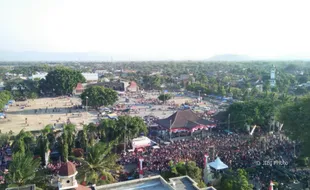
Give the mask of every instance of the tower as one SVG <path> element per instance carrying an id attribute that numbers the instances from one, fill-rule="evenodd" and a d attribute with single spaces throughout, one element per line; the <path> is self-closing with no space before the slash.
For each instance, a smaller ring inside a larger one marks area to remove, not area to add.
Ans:
<path id="1" fill-rule="evenodd" d="M 275 87 L 276 85 L 276 67 L 273 65 L 272 69 L 271 67 L 270 76 L 270 85 L 271 87 Z"/>
<path id="2" fill-rule="evenodd" d="M 78 188 L 79 185 L 78 184 L 75 177 L 76 177 L 77 173 L 75 165 L 71 162 L 67 161 L 69 162 L 63 163 L 59 170 L 58 179 L 58 189 L 61 190 L 73 189 Z"/>

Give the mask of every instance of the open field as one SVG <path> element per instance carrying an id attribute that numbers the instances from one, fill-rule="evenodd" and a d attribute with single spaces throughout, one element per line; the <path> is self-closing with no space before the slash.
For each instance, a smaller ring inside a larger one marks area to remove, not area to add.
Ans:
<path id="1" fill-rule="evenodd" d="M 31 130 L 41 130 L 45 126 L 49 124 L 62 124 L 66 123 L 69 118 L 70 122 L 76 125 L 78 129 L 81 129 L 83 124 L 87 124 L 93 122 L 98 122 L 97 117 L 97 111 L 90 111 L 86 114 L 85 109 L 72 109 L 73 106 L 82 104 L 80 99 L 76 97 L 59 97 L 55 98 L 42 98 L 33 100 L 29 100 L 21 102 L 15 102 L 9 109 L 7 113 L 7 119 L 0 120 L 0 128 L 1 132 L 7 132 L 12 131 L 16 133 L 23 129 L 28 131 Z M 168 104 L 173 101 L 177 104 L 181 104 L 186 102 L 186 101 L 190 102 L 194 100 L 193 98 L 185 97 L 176 97 L 168 101 L 166 105 L 153 105 L 151 110 L 148 105 L 140 105 L 136 106 L 138 113 L 131 113 L 130 115 L 140 116 L 141 117 L 148 115 L 153 115 L 160 118 L 164 118 L 169 116 L 176 111 L 168 110 L 169 105 Z M 130 98 L 129 104 L 134 105 L 136 104 L 136 99 Z M 117 103 L 125 103 L 125 99 L 121 97 Z M 148 95 L 144 98 L 157 98 L 157 96 Z M 71 113 L 69 112 L 71 107 Z"/>
<path id="2" fill-rule="evenodd" d="M 7 119 L 0 120 L 0 128 L 1 132 L 8 132 L 11 130 L 16 133 L 23 129 L 28 130 L 40 130 L 45 126 L 49 124 L 59 124 L 66 123 L 68 119 L 74 124 L 80 127 L 82 122 L 88 123 L 91 122 L 96 122 L 96 112 L 90 112 L 86 115 L 85 111 L 81 109 L 71 109 L 72 113 L 68 113 L 71 106 L 80 104 L 80 98 L 58 98 L 43 98 L 32 100 L 25 101 L 21 102 L 15 102 L 12 107 L 10 107 L 7 113 Z M 37 110 L 37 113 L 34 111 Z"/>

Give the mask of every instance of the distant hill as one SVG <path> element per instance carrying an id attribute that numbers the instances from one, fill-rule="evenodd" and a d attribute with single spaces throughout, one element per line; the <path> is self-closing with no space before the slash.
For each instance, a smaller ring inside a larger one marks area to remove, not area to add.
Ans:
<path id="1" fill-rule="evenodd" d="M 206 60 L 209 61 L 249 61 L 254 60 L 256 59 L 249 57 L 251 56 L 244 55 L 228 54 L 224 54 L 220 55 L 217 55 L 213 56 Z"/>

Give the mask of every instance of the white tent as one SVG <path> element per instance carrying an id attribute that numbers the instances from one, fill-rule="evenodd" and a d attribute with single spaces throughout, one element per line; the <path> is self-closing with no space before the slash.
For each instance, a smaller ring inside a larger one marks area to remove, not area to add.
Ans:
<path id="1" fill-rule="evenodd" d="M 210 163 L 209 162 L 209 166 L 217 170 L 227 169 L 228 167 L 226 164 L 221 161 L 219 157 L 217 157 L 216 160 Z"/>

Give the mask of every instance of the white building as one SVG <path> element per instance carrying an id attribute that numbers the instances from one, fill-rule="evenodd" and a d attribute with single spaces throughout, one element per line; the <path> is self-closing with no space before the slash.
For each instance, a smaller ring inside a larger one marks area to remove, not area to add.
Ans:
<path id="1" fill-rule="evenodd" d="M 45 77 L 46 77 L 48 73 L 45 72 L 41 73 L 37 72 L 37 73 L 29 77 L 29 79 L 33 80 L 37 79 L 42 80 L 40 79 L 45 79 Z"/>
<path id="2" fill-rule="evenodd" d="M 273 66 L 270 73 L 270 85 L 271 87 L 275 87 L 276 85 L 276 70 L 275 66 Z"/>
<path id="3" fill-rule="evenodd" d="M 4 90 L 5 87 L 4 82 L 0 82 L 0 91 Z"/>
<path id="4" fill-rule="evenodd" d="M 108 73 L 110 73 L 106 70 L 95 70 L 95 74 L 96 73 L 100 76 L 102 76 Z"/>
<path id="5" fill-rule="evenodd" d="M 87 83 L 97 83 L 99 78 L 98 73 L 82 73 L 82 74 L 86 80 Z"/>

